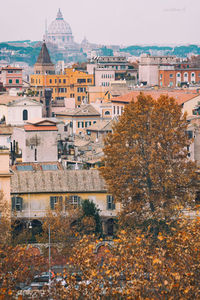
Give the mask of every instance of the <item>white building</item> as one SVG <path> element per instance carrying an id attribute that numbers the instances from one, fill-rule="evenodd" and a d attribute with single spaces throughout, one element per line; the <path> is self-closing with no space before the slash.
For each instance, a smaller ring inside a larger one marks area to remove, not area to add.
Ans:
<path id="1" fill-rule="evenodd" d="M 145 54 L 143 55 L 141 55 L 139 65 L 139 81 L 140 83 L 144 83 L 149 86 L 154 86 L 159 84 L 159 68 L 161 65 L 172 64 L 177 62 L 177 60 L 175 56 L 152 56 Z"/>
<path id="2" fill-rule="evenodd" d="M 57 161 L 58 159 L 57 141 L 58 137 L 58 128 L 56 124 L 57 122 L 47 119 L 42 119 L 38 120 L 32 121 L 26 123 L 22 128 L 15 127 L 13 130 L 12 141 L 18 143 L 19 150 L 22 154 L 22 162 L 50 162 Z"/>
<path id="3" fill-rule="evenodd" d="M 7 104 L 6 106 L 7 108 L 7 112 L 5 116 L 6 120 L 6 124 L 9 125 L 15 126 L 16 125 L 24 125 L 25 122 L 29 120 L 42 117 L 42 104 L 35 100 L 31 99 L 27 97 L 28 98 L 22 98 L 20 99 Z"/>

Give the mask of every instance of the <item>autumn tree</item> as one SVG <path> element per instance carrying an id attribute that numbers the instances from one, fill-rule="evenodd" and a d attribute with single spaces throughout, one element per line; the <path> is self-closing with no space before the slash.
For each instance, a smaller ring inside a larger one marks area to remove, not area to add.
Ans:
<path id="1" fill-rule="evenodd" d="M 137 99 L 126 106 L 123 114 L 113 128 L 113 133 L 109 134 L 105 140 L 104 155 L 104 165 L 100 170 L 107 183 L 109 190 L 113 195 L 116 201 L 122 202 L 123 212 L 126 216 L 135 217 L 136 221 L 150 218 L 165 219 L 173 215 L 178 212 L 180 207 L 190 205 L 194 199 L 195 171 L 195 164 L 188 157 L 187 145 L 189 147 L 190 142 L 186 133 L 187 129 L 186 115 L 182 113 L 181 107 L 176 103 L 175 99 L 162 95 L 158 100 L 154 100 L 151 96 L 147 96 L 140 94 Z"/>
<path id="2" fill-rule="evenodd" d="M 118 234 L 118 238 L 113 241 L 113 245 L 106 250 L 103 259 L 99 260 L 96 251 L 97 246 L 102 240 L 91 239 L 86 236 L 81 239 L 79 244 L 70 255 L 70 263 L 79 270 L 82 278 L 81 282 L 77 283 L 74 274 L 68 275 L 66 280 L 68 285 L 68 289 L 64 292 L 66 299 L 80 299 L 84 298 L 91 299 L 199 299 L 200 295 L 199 285 L 200 283 L 200 275 L 199 271 L 200 263 L 200 256 L 198 251 L 200 244 L 199 218 L 189 219 L 183 217 L 177 221 L 180 228 L 172 227 L 172 235 L 159 234 L 156 240 L 151 236 L 150 227 L 145 234 L 139 229 L 132 231 L 122 231 Z M 65 299 L 64 297 L 59 299 Z"/>

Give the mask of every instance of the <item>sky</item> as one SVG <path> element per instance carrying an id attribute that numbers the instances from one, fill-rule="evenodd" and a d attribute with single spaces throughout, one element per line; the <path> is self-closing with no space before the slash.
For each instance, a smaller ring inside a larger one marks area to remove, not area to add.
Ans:
<path id="1" fill-rule="evenodd" d="M 15 40 L 42 40 L 45 29 L 45 18 L 48 26 L 56 17 L 57 12 L 60 7 L 63 14 L 64 20 L 70 24 L 75 41 L 80 43 L 85 36 L 90 43 L 97 43 L 105 45 L 119 45 L 123 46 L 134 45 L 164 45 L 187 44 L 200 44 L 200 20 L 199 16 L 200 8 L 200 0 L 70 0 L 58 0 L 54 1 L 50 0 L 1 0 L 0 11 L 0 42 Z"/>

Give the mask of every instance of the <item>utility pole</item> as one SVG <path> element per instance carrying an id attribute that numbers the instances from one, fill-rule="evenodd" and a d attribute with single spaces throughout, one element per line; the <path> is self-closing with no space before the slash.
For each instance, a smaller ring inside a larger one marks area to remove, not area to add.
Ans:
<path id="1" fill-rule="evenodd" d="M 50 241 L 51 243 L 51 238 L 50 223 L 49 226 L 48 230 L 49 238 L 49 291 L 50 293 L 51 279 L 51 246 Z"/>

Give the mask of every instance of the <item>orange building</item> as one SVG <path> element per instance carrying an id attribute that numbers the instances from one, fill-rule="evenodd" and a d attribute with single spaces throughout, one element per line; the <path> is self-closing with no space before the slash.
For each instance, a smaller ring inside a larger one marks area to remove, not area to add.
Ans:
<path id="1" fill-rule="evenodd" d="M 200 68 L 195 68 L 185 64 L 180 64 L 182 65 L 170 65 L 160 66 L 159 71 L 159 78 L 158 82 L 160 87 L 165 87 L 163 88 L 169 87 L 173 88 L 176 87 L 180 87 L 190 85 L 188 84 L 200 83 Z"/>
<path id="2" fill-rule="evenodd" d="M 32 90 L 38 91 L 40 96 L 43 97 L 45 88 L 51 88 L 52 92 L 52 96 L 53 100 L 62 100 L 65 98 L 74 98 L 76 106 L 80 106 L 82 102 L 86 97 L 87 87 L 94 85 L 94 75 L 90 75 L 85 72 L 80 71 L 69 68 L 64 68 L 64 73 L 60 74 L 53 74 L 53 65 L 50 59 L 50 57 L 46 46 L 44 42 L 36 64 L 35 65 L 35 74 L 30 76 L 30 82 Z M 48 68 L 48 72 L 45 72 L 46 68 Z"/>

